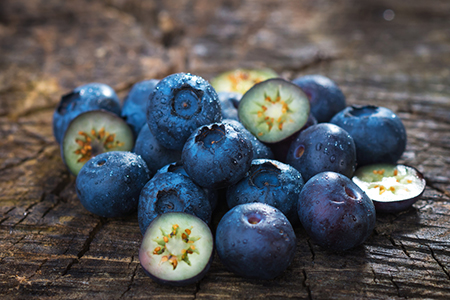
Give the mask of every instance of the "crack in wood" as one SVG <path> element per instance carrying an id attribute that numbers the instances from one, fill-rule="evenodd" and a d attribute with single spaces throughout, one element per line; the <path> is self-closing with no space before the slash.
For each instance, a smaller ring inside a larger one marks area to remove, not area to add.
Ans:
<path id="1" fill-rule="evenodd" d="M 130 291 L 134 281 L 134 279 L 137 273 L 138 268 L 140 264 L 138 263 L 136 263 L 136 265 L 130 278 L 130 281 L 127 287 L 127 288 L 121 295 L 118 299 L 120 299 L 124 298 L 125 295 Z M 133 255 L 131 259 L 130 266 L 133 263 L 134 257 Z"/>
<path id="2" fill-rule="evenodd" d="M 305 269 L 302 269 L 303 277 L 304 275 L 304 281 L 303 279 L 302 284 L 307 290 L 308 295 L 308 299 L 310 300 L 314 299 L 312 297 L 312 293 L 310 287 L 307 283 L 307 274 Z"/>
<path id="3" fill-rule="evenodd" d="M 436 256 L 432 247 L 428 245 L 423 245 L 426 246 L 430 251 L 431 255 L 433 258 L 441 268 L 444 273 L 446 274 L 448 280 L 449 279 L 450 281 L 450 274 L 448 270 L 447 270 L 445 266 Z"/>
<path id="4" fill-rule="evenodd" d="M 397 244 L 393 237 L 389 236 L 388 238 L 394 247 L 401 249 L 404 254 L 409 258 L 411 258 L 410 254 L 409 253 L 406 249 L 402 242 L 400 240 L 399 243 L 401 245 L 397 245 Z"/>

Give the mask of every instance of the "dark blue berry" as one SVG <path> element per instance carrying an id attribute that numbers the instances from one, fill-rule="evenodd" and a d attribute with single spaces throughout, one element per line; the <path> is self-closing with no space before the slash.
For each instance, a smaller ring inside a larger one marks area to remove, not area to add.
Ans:
<path id="1" fill-rule="evenodd" d="M 294 79 L 293 83 L 300 87 L 307 95 L 311 105 L 311 112 L 315 117 L 319 123 L 323 122 L 327 122 L 338 112 L 346 107 L 346 100 L 344 95 L 335 82 L 325 76 L 319 75 L 308 75 Z"/>
<path id="2" fill-rule="evenodd" d="M 185 142 L 190 135 L 194 131 L 200 126 L 216 122 L 220 122 L 222 118 L 220 103 L 216 92 L 207 81 L 200 77 L 195 75 L 183 73 L 177 73 L 168 76 L 161 80 L 155 87 L 150 96 L 147 109 L 147 122 L 150 129 L 162 146 L 169 149 L 182 150 Z"/>
<path id="3" fill-rule="evenodd" d="M 294 257 L 296 248 L 296 237 L 293 229 L 290 223 L 283 213 L 277 209 L 269 205 L 261 203 L 249 203 L 236 206 L 226 213 L 221 220 L 217 228 L 215 241 L 217 252 L 222 262 L 228 269 L 236 274 L 246 278 L 265 279 L 272 279 L 278 276 L 285 271 L 290 264 Z"/>
<path id="4" fill-rule="evenodd" d="M 297 223 L 298 220 L 297 207 L 299 195 L 304 183 L 300 172 L 291 166 L 274 160 L 262 159 L 257 159 L 252 161 L 251 166 L 245 177 L 235 184 L 228 187 L 226 195 L 228 206 L 231 208 L 237 205 L 256 202 L 265 203 L 275 207 L 285 214 L 292 224 Z"/>
<path id="5" fill-rule="evenodd" d="M 362 244 L 370 235 L 374 229 L 376 218 L 375 208 L 371 199 L 354 183 L 347 177 L 341 174 L 333 172 L 323 172 L 316 175 L 306 182 L 300 194 L 300 198 L 298 204 L 298 210 L 299 218 L 308 235 L 318 244 L 323 247 L 336 251 L 344 251 Z"/>
<path id="6" fill-rule="evenodd" d="M 122 108 L 121 116 L 129 125 L 133 131 L 135 137 L 137 137 L 141 129 L 146 123 L 146 113 L 148 101 L 150 94 L 156 85 L 160 80 L 154 79 L 137 82 L 132 87 L 125 99 Z"/>
<path id="7" fill-rule="evenodd" d="M 61 144 L 65 133 L 71 121 L 84 112 L 103 109 L 120 116 L 121 112 L 120 101 L 114 90 L 108 85 L 100 83 L 89 83 L 78 87 L 69 93 L 62 96 L 60 101 L 53 115 L 53 131 L 56 141 Z"/>
<path id="8" fill-rule="evenodd" d="M 232 119 L 237 121 L 238 119 L 238 110 L 239 102 L 242 97 L 242 94 L 235 92 L 218 92 L 218 97 L 221 105 L 222 117 L 224 119 Z"/>
<path id="9" fill-rule="evenodd" d="M 169 212 L 184 212 L 195 215 L 207 223 L 210 221 L 212 212 L 210 204 L 204 191 L 188 177 L 178 173 L 165 172 L 167 173 L 157 173 L 147 183 L 141 191 L 138 208 L 138 215 L 139 227 L 143 235 L 151 221 L 160 215 Z"/>
<path id="10" fill-rule="evenodd" d="M 395 164 L 401 157 L 406 147 L 407 139 L 406 131 L 401 119 L 388 108 L 370 105 L 365 106 L 350 106 L 341 111 L 332 118 L 330 122 L 335 124 L 346 130 L 353 138 L 356 146 L 357 160 L 358 166 L 377 163 L 390 163 Z"/>
<path id="11" fill-rule="evenodd" d="M 124 151 L 112 151 L 100 154 L 88 161 L 81 169 L 76 179 L 76 190 L 78 197 L 85 208 L 92 213 L 104 217 L 122 217 L 127 215 L 136 211 L 138 206 L 139 197 L 141 190 L 150 178 L 152 174 L 148 169 L 141 157 L 133 153 Z"/>
<path id="12" fill-rule="evenodd" d="M 344 175 L 351 178 L 355 170 L 356 164 L 356 153 L 355 144 L 351 136 L 343 129 L 336 125 L 328 123 L 319 123 L 308 128 L 300 133 L 297 137 L 291 144 L 286 160 L 286 162 L 298 170 L 306 181 L 316 174 L 326 171 L 333 171 Z"/>
<path id="13" fill-rule="evenodd" d="M 251 142 L 241 133 L 237 131 L 227 123 L 213 123 L 213 124 L 202 126 L 195 131 L 193 133 L 186 142 L 182 152 L 182 162 L 185 170 L 191 179 L 199 185 L 206 188 L 217 189 L 226 187 L 238 181 L 243 177 L 250 167 L 253 156 L 253 150 Z"/>

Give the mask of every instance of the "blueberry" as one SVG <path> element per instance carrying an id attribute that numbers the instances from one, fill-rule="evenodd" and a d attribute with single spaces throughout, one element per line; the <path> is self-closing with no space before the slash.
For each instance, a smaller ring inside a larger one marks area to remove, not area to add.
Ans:
<path id="1" fill-rule="evenodd" d="M 152 175 L 142 158 L 138 155 L 125 151 L 113 151 L 100 154 L 88 161 L 81 169 L 76 179 L 76 191 L 79 199 L 82 204 L 87 210 L 96 215 L 103 217 L 122 217 L 131 214 L 137 210 L 140 192 Z"/>
<path id="2" fill-rule="evenodd" d="M 293 80 L 293 83 L 300 87 L 307 95 L 311 105 L 311 112 L 315 117 L 319 123 L 323 122 L 327 122 L 337 113 L 346 107 L 346 100 L 344 95 L 335 82 L 325 76 L 319 75 L 308 75 L 299 77 Z"/>
<path id="3" fill-rule="evenodd" d="M 155 79 L 149 79 L 151 80 L 146 80 L 135 83 L 124 100 L 122 108 L 121 116 L 129 125 L 133 131 L 135 137 L 137 137 L 141 129 L 146 123 L 146 112 L 148 100 L 151 93 L 159 80 Z"/>
<path id="4" fill-rule="evenodd" d="M 252 161 L 251 166 L 245 177 L 235 184 L 228 187 L 226 195 L 228 206 L 231 208 L 237 205 L 241 204 L 257 202 L 265 203 L 275 207 L 285 214 L 292 224 L 296 224 L 298 220 L 297 207 L 299 195 L 304 183 L 302 176 L 296 169 L 289 165 L 274 160 L 262 159 L 257 159 Z"/>
<path id="5" fill-rule="evenodd" d="M 227 123 L 214 123 L 212 124 L 199 127 L 188 139 L 182 151 L 182 161 L 185 171 L 194 182 L 203 187 L 213 189 L 223 188 L 232 184 L 243 178 L 250 166 L 253 156 L 253 151 L 251 142 L 241 133 L 237 131 Z"/>
<path id="6" fill-rule="evenodd" d="M 87 111 L 104 109 L 120 116 L 121 112 L 120 101 L 114 90 L 108 85 L 100 83 L 89 83 L 78 87 L 69 93 L 62 96 L 60 101 L 53 115 L 53 131 L 56 141 L 61 144 L 65 133 L 70 123 L 74 119 L 80 114 Z"/>
<path id="7" fill-rule="evenodd" d="M 401 119 L 388 108 L 370 105 L 364 106 L 358 106 L 354 105 L 346 108 L 335 115 L 330 122 L 335 124 L 346 130 L 353 137 L 356 147 L 358 166 L 377 163 L 389 163 L 394 164 L 399 160 L 405 149 L 407 140 L 406 131 Z"/>
<path id="8" fill-rule="evenodd" d="M 356 153 L 355 144 L 351 136 L 343 129 L 336 125 L 328 123 L 319 123 L 308 128 L 300 133 L 295 140 L 291 143 L 286 160 L 286 162 L 298 170 L 306 181 L 316 174 L 326 171 L 333 171 L 344 175 L 351 178 L 355 170 L 356 164 Z"/>
<path id="9" fill-rule="evenodd" d="M 88 160 L 97 155 L 104 152 L 115 151 L 131 151 L 134 146 L 134 140 L 132 131 L 122 118 L 117 115 L 104 110 L 94 110 L 81 113 L 71 122 L 65 133 L 61 146 L 61 154 L 63 161 L 71 173 L 76 176 L 82 167 Z"/>
<path id="10" fill-rule="evenodd" d="M 242 97 L 242 94 L 235 92 L 218 92 L 218 97 L 221 105 L 222 117 L 224 119 L 232 119 L 237 121 L 238 119 L 238 110 L 239 102 Z"/>
<path id="11" fill-rule="evenodd" d="M 306 182 L 300 194 L 298 205 L 298 210 L 299 218 L 308 235 L 318 244 L 323 247 L 336 251 L 344 251 L 362 244 L 370 235 L 374 229 L 376 218 L 375 208 L 371 199 L 354 183 L 347 177 L 341 174 L 333 172 L 323 172 L 316 175 Z"/>
<path id="12" fill-rule="evenodd" d="M 423 193 L 426 187 L 426 181 L 422 174 L 413 167 L 404 165 L 384 164 L 374 164 L 372 165 L 366 165 L 357 169 L 352 180 L 355 183 L 371 198 L 374 203 L 377 212 L 390 213 L 396 213 L 407 209 L 418 200 Z"/>
<path id="13" fill-rule="evenodd" d="M 244 94 L 239 104 L 238 111 L 238 116 L 241 123 L 254 135 L 263 142 L 274 143 L 284 140 L 302 128 L 307 122 L 310 111 L 310 105 L 306 95 L 299 87 L 290 82 L 280 78 L 275 78 L 264 81 L 257 84 Z"/>
<path id="14" fill-rule="evenodd" d="M 185 142 L 194 130 L 203 125 L 221 121 L 222 117 L 220 103 L 216 92 L 207 81 L 200 77 L 195 75 L 183 73 L 177 73 L 168 76 L 163 79 L 156 85 L 149 98 L 147 110 L 147 123 L 156 138 L 163 147 L 175 150 L 182 150 Z"/>
<path id="15" fill-rule="evenodd" d="M 174 286 L 183 286 L 192 284 L 202 279 L 209 269 L 213 259 L 214 247 L 213 236 L 208 226 L 200 219 L 190 214 L 179 212 L 170 212 L 159 216 L 152 221 L 145 232 L 139 252 L 139 261 L 146 275 L 159 284 Z"/>
<path id="16" fill-rule="evenodd" d="M 230 70 L 222 73 L 211 79 L 211 85 L 215 88 L 217 92 L 235 92 L 243 94 L 249 90 L 253 86 L 258 83 L 266 80 L 272 78 L 276 78 L 280 76 L 274 71 L 270 69 L 245 69 L 237 68 L 239 69 Z"/>
<path id="17" fill-rule="evenodd" d="M 168 149 L 164 147 L 159 143 L 150 130 L 146 123 L 144 125 L 138 135 L 135 143 L 134 152 L 142 156 L 142 157 L 146 162 L 149 169 L 154 173 L 164 166 L 170 163 L 178 161 L 181 159 L 181 151 Z"/>
<path id="18" fill-rule="evenodd" d="M 156 172 L 161 173 L 170 172 L 182 174 L 183 175 L 189 177 L 180 161 L 178 161 L 165 165 Z M 219 195 L 218 194 L 218 190 L 214 189 L 210 189 L 204 188 L 203 189 L 209 201 L 211 206 L 211 210 L 214 211 L 217 205 Z"/>
<path id="19" fill-rule="evenodd" d="M 210 221 L 212 212 L 210 204 L 204 191 L 188 177 L 178 173 L 165 172 L 167 173 L 158 173 L 154 175 L 152 179 L 148 181 L 141 191 L 138 208 L 138 216 L 139 226 L 142 234 L 144 234 L 151 221 L 160 215 L 169 212 L 185 212 L 194 215 L 198 217 L 207 223 Z"/>
<path id="20" fill-rule="evenodd" d="M 260 159 L 258 158 L 264 159 L 262 158 L 270 159 L 274 158 L 274 155 L 270 147 L 263 143 L 258 139 L 249 131 L 238 121 L 230 119 L 224 119 L 223 122 L 228 124 L 234 128 L 237 131 L 243 134 L 247 140 L 248 139 L 251 143 L 253 148 L 253 159 Z"/>
<path id="21" fill-rule="evenodd" d="M 249 203 L 236 206 L 227 212 L 220 221 L 217 228 L 215 242 L 218 255 L 223 264 L 231 271 L 238 275 L 246 278 L 265 279 L 272 279 L 278 276 L 285 271 L 292 261 L 294 257 L 296 248 L 296 237 L 293 229 L 290 223 L 283 213 L 277 209 L 269 205 L 261 203 Z"/>

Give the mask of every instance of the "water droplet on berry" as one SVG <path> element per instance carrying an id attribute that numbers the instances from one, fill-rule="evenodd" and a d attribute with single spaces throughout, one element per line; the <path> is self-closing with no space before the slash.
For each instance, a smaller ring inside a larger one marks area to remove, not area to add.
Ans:
<path id="1" fill-rule="evenodd" d="M 333 163 L 335 162 L 336 158 L 333 154 L 330 158 L 330 162 Z"/>
<path id="2" fill-rule="evenodd" d="M 316 144 L 316 150 L 319 151 L 321 150 L 322 146 L 322 145 L 323 144 L 320 143 Z"/>

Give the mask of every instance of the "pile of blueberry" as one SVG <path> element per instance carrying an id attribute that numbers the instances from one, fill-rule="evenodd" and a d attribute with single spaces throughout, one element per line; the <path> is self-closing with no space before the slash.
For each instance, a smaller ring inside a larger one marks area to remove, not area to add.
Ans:
<path id="1" fill-rule="evenodd" d="M 121 105 L 112 87 L 97 83 L 86 84 L 63 96 L 54 113 L 53 124 L 54 135 L 61 148 L 61 155 L 68 169 L 76 178 L 76 192 L 83 206 L 92 213 L 104 217 L 121 217 L 137 212 L 140 230 L 144 236 L 139 254 L 142 267 L 151 278 L 160 284 L 183 285 L 199 281 L 208 271 L 215 249 L 222 263 L 231 271 L 246 278 L 271 279 L 281 274 L 290 264 L 296 253 L 296 236 L 293 228 L 301 226 L 318 245 L 334 251 L 344 251 L 362 244 L 374 230 L 377 212 L 395 212 L 409 208 L 420 196 L 425 188 L 423 176 L 414 168 L 396 164 L 406 148 L 406 132 L 401 120 L 389 109 L 376 106 L 346 106 L 345 96 L 334 82 L 321 75 L 302 76 L 292 81 L 285 80 L 271 70 L 252 70 L 238 69 L 221 74 L 209 82 L 201 77 L 186 73 L 176 73 L 159 80 L 147 80 L 135 84 Z M 222 216 L 213 236 L 210 226 L 213 212 L 224 204 L 230 209 Z"/>

